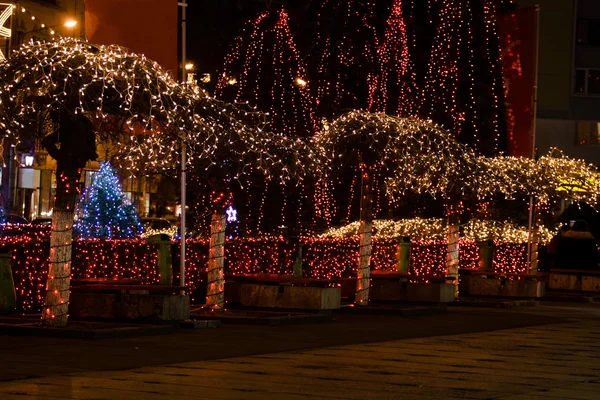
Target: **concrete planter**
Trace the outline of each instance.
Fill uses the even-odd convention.
[[[410,283],[406,281],[391,279],[373,279],[371,285],[371,299],[374,301],[398,301],[413,302],[436,303],[449,303],[455,301],[455,285],[448,283],[437,282],[427,283]]]
[[[498,276],[493,278],[485,276],[470,276],[468,279],[468,291],[469,295],[482,296],[511,297],[520,297],[539,298],[545,296],[545,282],[531,279],[519,279],[511,280],[506,277]]]
[[[548,285],[550,289],[560,290],[575,291],[600,292],[600,275],[586,275],[583,273],[560,273],[550,272],[548,281]]]
[[[189,319],[190,313],[190,298],[186,295],[154,294],[136,293],[132,292],[121,294],[72,292],[69,311],[71,316],[80,318],[101,319],[150,320],[155,321],[180,321]]]
[[[272,285],[248,283],[243,283],[241,287],[240,301],[242,306],[253,307],[295,309],[318,310],[328,310],[339,309],[341,305],[341,288],[337,287],[316,287],[302,286],[280,285]]]

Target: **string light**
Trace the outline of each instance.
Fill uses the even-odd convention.
[[[407,117],[416,116],[418,111],[416,80],[416,75],[409,46],[406,26],[402,9],[403,0],[395,0],[392,6],[391,13],[386,25],[384,40],[378,50],[379,67],[381,71],[379,75],[371,80],[369,106],[370,110]],[[389,92],[394,93],[391,97]]]
[[[154,267],[158,248],[139,239],[94,240],[86,239],[74,239],[73,244],[72,279],[100,278],[105,279],[136,279],[147,285],[159,283],[159,273]],[[25,236],[0,237],[0,243],[11,252],[11,264],[16,290],[18,311],[22,313],[38,313],[42,310],[48,266],[49,242],[49,229]],[[226,281],[232,277],[251,274],[293,275],[292,266],[297,253],[297,247],[280,237],[259,237],[227,240],[224,250],[225,267],[224,276]],[[303,249],[303,277],[322,279],[355,278],[358,264],[358,239],[354,237],[301,238]],[[413,239],[412,243],[410,276],[413,281],[429,281],[433,278],[445,277],[446,240],[423,240]],[[206,291],[208,251],[208,240],[186,240],[186,284],[192,302],[202,301]],[[494,267],[496,272],[524,273],[526,267],[526,243],[499,242],[495,244]],[[373,238],[371,265],[375,270],[396,271],[397,239],[377,236]],[[460,245],[461,253],[460,268],[476,268],[478,260],[478,248],[476,242],[462,239]],[[172,250],[174,266],[179,264],[177,242]],[[178,279],[178,270],[174,270],[174,279]]]
[[[436,8],[440,12],[427,74],[421,92],[420,115],[434,120],[453,132],[461,142],[471,144],[479,152],[486,155],[495,155],[504,149],[505,143],[501,142],[500,124],[501,90],[501,77],[497,31],[497,8],[492,0],[479,1],[445,0],[434,3],[429,1],[429,10],[433,15]]]
[[[330,117],[339,115],[341,110],[354,109],[367,109],[369,104],[370,80],[374,79],[373,66],[376,65],[378,42],[376,28],[376,22],[377,18],[374,1],[368,0],[324,0],[319,3],[315,42],[309,63],[311,75],[316,87],[316,95],[319,117]]]
[[[594,202],[600,195],[600,174],[595,166],[579,160],[565,156],[563,152],[557,149],[551,149],[549,153],[536,160],[522,157],[504,157],[482,158],[480,160],[489,190],[502,193],[509,197],[520,195],[535,196],[542,202],[548,202],[553,197],[565,197],[572,200]]]
[[[383,238],[390,239],[407,236],[416,241],[442,241],[446,239],[447,231],[447,219],[433,219],[413,218],[414,219],[391,220],[374,220],[373,234],[375,238]],[[478,242],[491,240],[495,242],[518,243],[526,243],[528,239],[528,227],[520,227],[509,221],[478,220],[474,219],[469,221],[462,227],[461,238],[466,241]],[[358,234],[359,222],[357,221],[339,228],[332,228],[317,237],[323,238],[350,238]],[[558,228],[551,230],[544,227],[537,227],[541,243],[546,243],[558,232]]]
[[[225,59],[224,71],[217,85],[217,97],[238,102],[246,101],[254,105],[260,110],[268,113],[272,120],[274,129],[281,134],[306,137],[314,134],[317,128],[312,108],[314,104],[308,86],[307,73],[293,39],[289,26],[289,16],[283,8],[279,11],[266,11],[247,24],[242,33],[235,41],[230,52]]]

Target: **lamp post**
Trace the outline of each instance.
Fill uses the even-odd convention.
[[[181,243],[180,250],[180,285],[183,289],[185,285],[185,261],[186,239],[186,162],[187,150],[185,142],[182,139],[181,146],[181,209],[180,232],[180,239]],[[177,4],[181,9],[181,67],[181,81],[185,86],[187,83],[187,71],[186,66],[187,62],[186,51],[186,18],[187,0],[183,0]]]
[[[58,24],[50,26],[46,26],[45,24],[41,24],[40,28],[29,31],[23,32],[19,32],[19,39],[18,44],[22,44],[24,37],[27,35],[34,33],[48,30],[49,36],[54,36],[56,33],[55,28],[62,27],[69,29],[73,29],[79,23],[73,19],[69,19],[62,24]]]

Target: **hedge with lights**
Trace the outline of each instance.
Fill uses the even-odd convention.
[[[159,277],[156,268],[156,247],[138,239],[100,240],[80,239],[73,242],[74,261],[72,268],[73,279],[99,278],[114,279],[136,279],[145,284],[158,283]],[[0,238],[0,243],[10,251],[12,268],[17,297],[18,313],[38,313],[42,310],[50,246],[48,238],[39,240],[43,235],[33,237],[21,236]],[[249,274],[268,274],[291,275],[297,249],[295,245],[278,238],[230,239],[225,246],[225,278]],[[303,238],[303,275],[312,278],[356,278],[358,264],[358,240],[354,238]],[[447,242],[442,240],[434,241],[417,240],[412,243],[410,278],[416,281],[426,281],[434,277],[444,277]],[[208,240],[191,240],[187,242],[186,279],[193,304],[203,303],[206,295]],[[497,272],[524,272],[526,244],[498,242],[494,257],[494,267]],[[389,238],[374,238],[373,243],[373,269],[394,271],[396,267],[395,255],[397,250],[397,240]],[[461,267],[474,268],[478,262],[478,245],[471,241],[461,241]],[[173,244],[173,265],[177,265],[179,256],[178,245]],[[176,280],[178,271],[173,272]]]

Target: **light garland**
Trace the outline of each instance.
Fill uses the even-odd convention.
[[[323,148],[332,163],[352,163],[359,153],[365,163],[372,166],[377,166],[382,175],[387,178],[386,185],[388,193],[394,196],[402,196],[408,191],[438,195],[463,194],[473,190],[477,183],[468,186],[479,167],[475,155],[470,149],[454,140],[451,134],[432,122],[409,118],[399,118],[380,113],[371,113],[363,111],[353,111],[336,119],[329,129],[315,136],[317,145]]]
[[[502,193],[509,197],[518,195],[535,196],[542,202],[547,202],[553,197],[565,197],[577,201],[583,200],[593,203],[600,195],[600,174],[595,166],[579,160],[565,156],[560,150],[552,149],[548,154],[541,157],[537,160],[521,157],[497,157],[480,159],[482,166],[481,171],[490,191]]]
[[[437,10],[439,14],[434,41],[427,73],[421,94],[422,101],[420,115],[431,119],[453,132],[461,142],[471,144],[477,151],[487,155],[495,155],[505,148],[505,143],[501,141],[500,123],[501,105],[501,78],[497,32],[497,8],[492,0],[476,1],[454,0],[444,0],[428,4],[430,14],[435,15]]]
[[[314,134],[317,128],[313,111],[314,101],[310,93],[307,73],[293,39],[289,26],[289,16],[283,8],[279,11],[266,11],[250,22],[233,44],[231,52],[226,56],[224,70],[219,79],[217,86],[217,97],[240,102],[247,101],[271,116],[274,129],[281,134],[306,137]]]
[[[13,29],[5,27],[6,22],[13,17],[15,13],[20,12],[28,15],[32,21],[40,21],[40,19],[23,6],[17,6],[16,4],[8,3],[0,3],[0,37],[7,39],[11,38],[13,34]],[[52,28],[48,28],[46,24],[42,22],[40,25],[41,30],[48,29],[48,34],[52,36],[56,33]],[[0,61],[7,60],[1,49],[0,52]],[[7,7],[2,10],[2,6]]]
[[[407,117],[413,117],[418,115],[418,104],[417,100],[418,92],[416,85],[416,74],[409,46],[406,25],[402,9],[403,0],[394,0],[385,31],[384,40],[378,50],[378,58],[380,74],[372,78],[370,83],[369,110]],[[391,97],[389,92],[394,93]]]
[[[430,218],[432,219],[415,218],[399,220],[374,220],[374,237],[381,239],[385,238],[390,239],[407,236],[416,241],[441,241],[446,239],[448,228],[446,219]],[[477,242],[491,240],[495,242],[520,243],[528,243],[528,227],[520,227],[509,221],[469,220],[461,229],[461,236],[462,240]],[[360,222],[356,221],[343,227],[333,228],[318,236],[321,238],[349,238],[357,235]],[[536,228],[536,232],[539,236],[541,243],[546,243],[558,232],[558,228],[551,230],[541,226]]]
[[[319,2],[315,43],[309,59],[309,70],[315,82],[318,116],[331,118],[348,109],[367,109],[369,102],[369,86],[375,75],[373,68],[377,60],[378,37],[376,27],[377,14],[374,0],[326,0]]]

